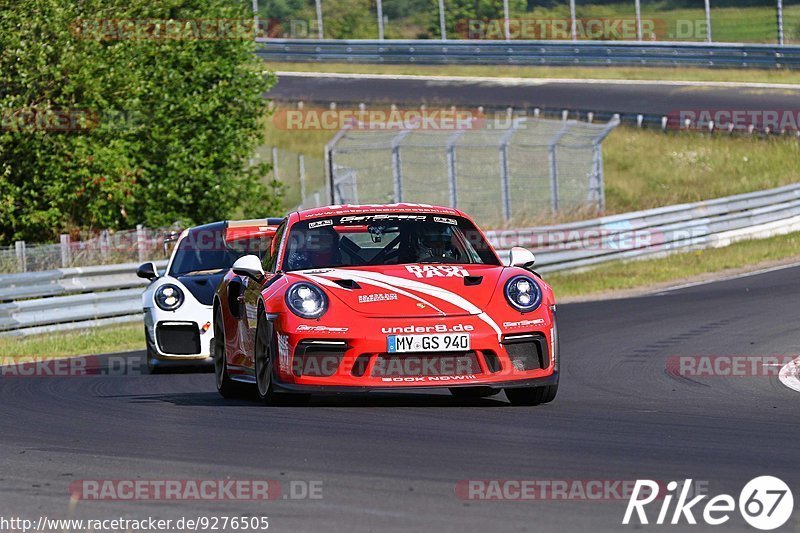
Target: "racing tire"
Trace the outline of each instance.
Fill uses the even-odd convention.
[[[536,387],[510,388],[505,389],[506,396],[511,404],[517,406],[533,406],[551,402],[555,399],[558,389],[558,384],[553,385]]]
[[[290,406],[301,406],[307,404],[310,398],[309,394],[289,394],[276,392],[275,381],[275,359],[278,353],[277,337],[271,324],[266,318],[262,309],[258,317],[255,344],[255,355],[256,395],[259,401],[267,405]]]
[[[489,387],[455,387],[449,389],[451,395],[457,398],[483,398],[495,395],[499,393],[500,389],[493,389]]]
[[[213,319],[214,326],[213,355],[215,379],[217,390],[222,397],[227,398],[232,398],[241,396],[244,391],[243,384],[234,381],[228,376],[223,320],[218,308],[215,308]]]

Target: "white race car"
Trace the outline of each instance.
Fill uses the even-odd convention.
[[[251,254],[260,255],[270,247],[272,238],[281,219],[261,219],[257,220],[217,222],[185,230],[180,236],[170,258],[165,275],[159,276],[154,263],[144,263],[137,271],[137,276],[152,281],[143,294],[144,322],[147,350],[147,366],[151,373],[164,366],[212,365],[211,349],[213,345],[212,306],[214,294],[218,284],[239,257]]]

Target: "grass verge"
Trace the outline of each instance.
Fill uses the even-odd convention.
[[[143,350],[145,346],[143,327],[140,322],[131,324],[118,325],[75,331],[34,335],[27,337],[0,337],[0,360],[18,359],[22,360],[111,353],[138,350]]]
[[[691,278],[716,273],[718,278],[722,274],[735,274],[767,267],[779,261],[787,261],[793,258],[800,260],[800,232],[763,239],[742,241],[723,248],[718,248],[675,254],[656,259],[609,263],[590,270],[551,274],[543,276],[554,289],[557,297],[587,297],[608,295],[613,296],[615,292],[691,281]]]
[[[781,70],[677,68],[647,67],[552,67],[493,65],[488,66],[466,65],[404,65],[328,63],[303,63],[277,62],[269,65],[273,70],[282,71],[370,74],[440,76],[488,77],[513,78],[528,78],[541,79],[548,78],[581,79],[692,81],[800,84],[800,71]]]

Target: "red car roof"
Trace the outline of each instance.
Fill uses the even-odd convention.
[[[469,218],[459,210],[448,207],[436,206],[424,204],[406,203],[397,203],[393,204],[345,205],[337,205],[327,206],[299,211],[298,214],[300,220],[307,220],[317,218],[344,215],[351,215],[369,213],[424,213],[464,217]]]

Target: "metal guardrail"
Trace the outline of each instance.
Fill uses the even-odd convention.
[[[742,239],[759,238],[800,230],[800,183],[779,188],[706,201],[676,205],[558,225],[517,229],[487,231],[486,235],[507,263],[510,247],[526,246],[536,254],[538,271],[547,272],[588,267],[612,260],[650,258],[675,252],[725,246]],[[147,282],[135,277],[136,264],[128,264],[82,268],[0,276],[0,335],[20,335],[80,328],[122,321],[141,320],[141,288]],[[163,268],[167,262],[160,262],[158,268]]]
[[[724,246],[741,239],[760,238],[800,230],[800,183],[785,187],[705,201],[670,206],[559,225],[521,229],[489,231],[486,236],[500,252],[502,258],[507,261],[509,249],[513,246],[529,247],[536,255],[537,271],[548,272],[586,267],[613,260],[647,258],[675,252]]]
[[[258,39],[257,55],[268,61],[411,64],[536,65],[567,66],[633,66],[674,67],[679,66],[745,68],[800,68],[800,46],[782,46],[763,44],[719,43],[715,44],[666,42],[650,43],[615,41],[487,41],[465,40],[440,41],[412,40],[322,40],[300,39]]]
[[[30,273],[0,275],[0,335],[24,335],[52,331],[74,329],[116,322],[139,320],[142,313],[141,290],[148,282],[137,277],[135,273],[138,262],[114,265],[63,269]],[[167,261],[156,262],[157,269],[166,267]]]

